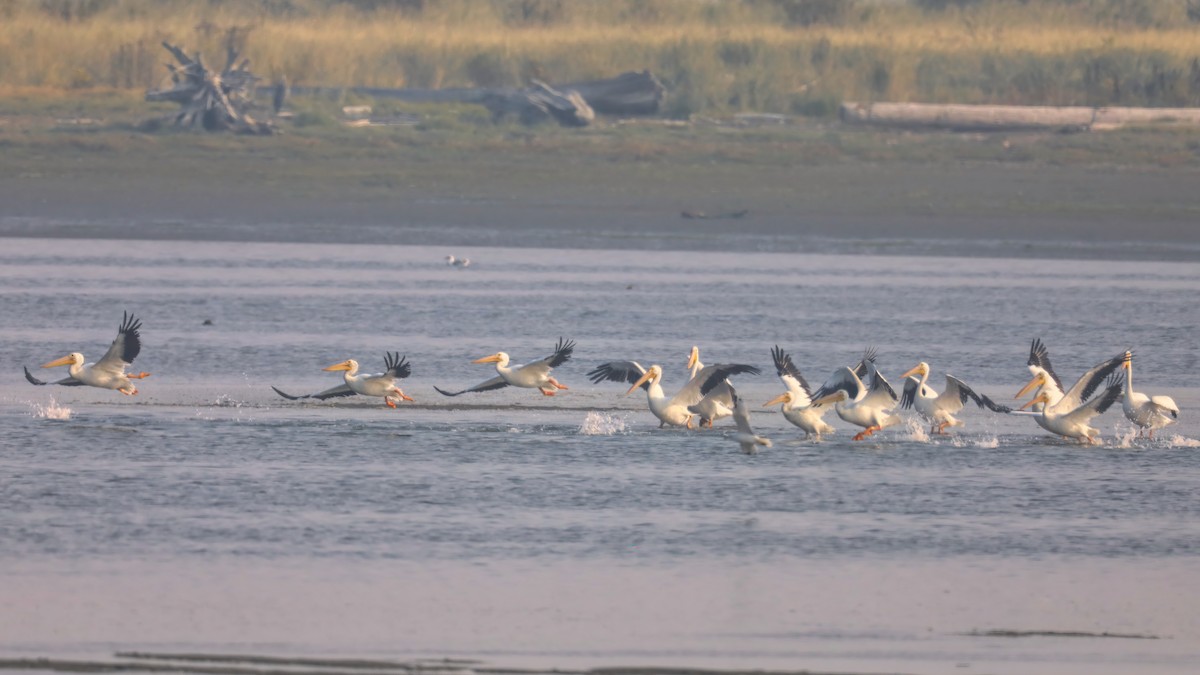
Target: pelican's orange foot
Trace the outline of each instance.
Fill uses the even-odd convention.
[[[396,404],[389,399],[385,399],[385,404],[390,408],[395,409],[397,408]]]
[[[413,402],[415,399],[402,393],[400,393],[400,397],[404,400],[409,402]]]
[[[543,395],[548,397],[550,396],[554,396],[555,392],[552,390],[539,389]]]
[[[143,379],[151,375],[149,373],[145,372],[141,372],[137,374],[129,374],[126,376],[130,379]]]
[[[564,390],[568,390],[570,388],[564,385],[563,385],[558,381],[554,378],[550,378],[548,381],[551,385],[558,389]]]

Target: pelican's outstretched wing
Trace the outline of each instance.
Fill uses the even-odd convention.
[[[1048,350],[1039,338],[1034,338],[1031,344],[1030,353],[1027,364],[1032,375],[1037,375],[1039,369],[1045,372],[1057,386],[1060,392],[1065,391],[1061,380],[1052,367],[1049,359]]]
[[[401,357],[398,352],[393,353],[389,352],[385,354],[385,371],[384,375],[397,379],[403,379],[411,376],[411,367],[404,357]]]
[[[917,378],[910,376],[905,378],[905,382],[899,402],[900,408],[909,409],[914,405],[915,399],[919,389],[920,383]]]
[[[893,388],[879,372],[875,370],[867,395],[861,400],[861,404],[868,407],[877,407],[885,410],[893,408],[896,405],[898,398]]]
[[[624,382],[631,385],[638,381],[647,372],[645,368],[635,361],[613,361],[599,365],[585,375],[594,385],[604,381]],[[640,387],[645,390],[649,390],[650,384],[647,380]]]
[[[1124,377],[1118,374],[1109,378],[1103,393],[1064,416],[1065,421],[1076,424],[1085,424],[1092,418],[1103,413],[1123,396]]]
[[[545,359],[550,367],[556,367],[566,362],[572,356],[575,343],[573,340],[564,340],[564,338],[560,337],[553,354]]]
[[[810,386],[794,363],[790,355],[783,351],[777,344],[771,352],[778,376],[784,385],[793,396],[792,406],[804,408],[811,404],[812,391]]]
[[[877,355],[876,348],[872,346],[867,348],[859,362],[854,366],[852,370],[857,377],[861,380],[865,380],[875,363]]]
[[[125,365],[131,364],[140,352],[141,346],[139,329],[142,321],[125,311],[117,336],[113,341],[105,355],[94,365],[92,369],[122,373]]]
[[[749,374],[756,375],[761,374],[761,370],[756,367],[745,364],[713,364],[703,368],[672,398],[672,402],[679,402],[689,406],[698,402],[706,395],[729,377],[739,374]]]
[[[24,367],[25,378],[32,384],[40,386],[50,385],[73,386],[83,386],[84,383],[72,377],[68,377],[54,382],[49,382],[37,379],[31,374],[27,367]]]
[[[985,407],[994,412],[1003,413],[1011,412],[1011,408],[996,403],[986,396],[977,393],[962,381],[948,373],[945,377],[946,381],[946,388],[939,397],[939,404],[944,400],[951,401],[957,398],[959,407],[952,410],[943,405],[943,409],[954,412],[961,408],[969,400],[974,401],[979,408]]]
[[[1123,353],[1117,356],[1095,365],[1081,376],[1070,389],[1066,391],[1063,397],[1055,406],[1058,410],[1074,410],[1079,408],[1096,390],[1106,378],[1117,370],[1122,364],[1125,357]]]
[[[330,398],[343,397],[357,395],[346,383],[340,385],[315,394],[303,395],[290,395],[273,386],[272,389],[280,396],[290,400],[313,399],[324,400]]]
[[[456,392],[449,392],[441,389],[435,386],[434,389],[445,396],[452,397],[467,393],[496,390],[510,385],[502,377],[498,375],[492,378],[470,388]]]
[[[846,391],[848,399],[852,401],[857,399],[864,390],[864,386],[855,369],[843,366],[835,370],[830,376],[813,395],[813,400],[819,400],[840,390]],[[864,365],[860,362],[860,366]]]

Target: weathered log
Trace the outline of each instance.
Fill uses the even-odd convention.
[[[253,97],[255,84],[259,78],[250,73],[248,60],[238,61],[240,54],[231,47],[227,49],[225,66],[219,74],[206,68],[201,53],[191,58],[179,47],[163,41],[163,46],[172,54],[182,67],[167,64],[173,83],[172,88],[156,91],[148,91],[145,95],[146,101],[168,101],[180,103],[181,109],[168,117],[178,126],[200,128],[211,131],[226,130],[240,133],[271,134],[274,130],[271,124],[254,119],[249,112],[254,106]]]
[[[572,83],[548,85],[553,89],[562,92],[576,91],[595,113],[611,115],[653,115],[658,113],[665,93],[665,86],[649,71],[623,73],[613,78]],[[369,87],[336,88],[296,87],[292,92],[298,95],[339,95],[344,92],[377,98],[401,100],[416,103],[475,103],[496,105],[505,97],[517,95],[522,91],[509,88],[480,89],[476,88],[417,89],[400,89]]]
[[[1127,124],[1174,123],[1200,124],[1200,109],[1161,108],[1089,107],[1076,106],[1062,107],[934,104],[902,103],[848,103],[841,105],[839,114],[842,121],[898,128],[942,129],[956,131],[1023,131],[1034,130],[1083,131],[1113,128]]]
[[[561,92],[538,80],[534,80],[528,88],[504,93],[494,93],[484,97],[481,103],[490,110],[495,118],[500,118],[514,113],[524,124],[534,124],[553,119],[563,126],[581,127],[589,125],[594,119],[595,115],[592,109],[578,92],[572,91]]]

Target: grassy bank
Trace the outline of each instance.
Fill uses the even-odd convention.
[[[254,2],[207,0],[0,0],[0,85],[77,89],[100,87],[140,90],[156,86],[164,77],[162,39],[170,40],[218,59],[228,43],[243,48],[256,72],[271,79],[285,74],[294,84],[328,86],[440,87],[516,85],[532,77],[553,81],[570,81],[650,68],[670,89],[667,112],[677,117],[748,110],[828,116],[840,100],[884,100],[981,103],[1187,106],[1200,104],[1200,32],[1183,2],[1144,0],[922,0],[888,3],[868,0],[678,0],[589,2],[585,0],[262,0]]]

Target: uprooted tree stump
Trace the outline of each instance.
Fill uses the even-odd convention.
[[[173,84],[172,88],[146,92],[145,101],[172,101],[180,104],[180,110],[166,117],[177,126],[189,128],[202,128],[209,131],[230,131],[241,133],[270,135],[275,130],[271,122],[256,120],[248,112],[252,108],[255,84],[260,78],[250,73],[248,59],[239,60],[239,52],[232,47],[228,48],[226,65],[219,73],[209,69],[198,52],[194,58],[188,57],[182,49],[164,41],[163,46],[173,55],[180,65],[168,64]]]

